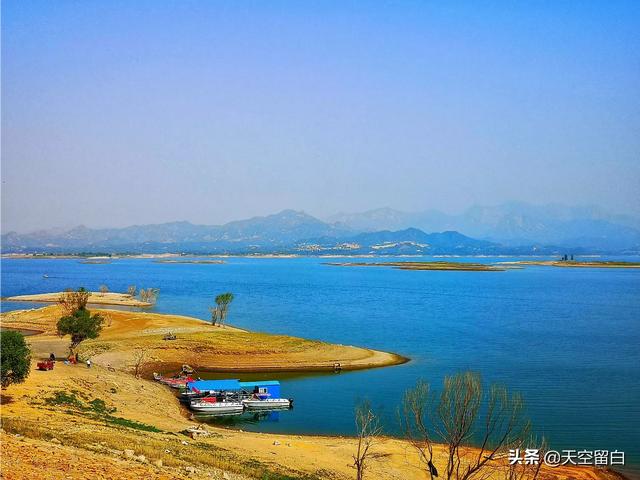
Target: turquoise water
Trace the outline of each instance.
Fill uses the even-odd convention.
[[[161,289],[156,311],[205,317],[216,293],[231,291],[236,295],[229,318],[231,324],[255,330],[287,334],[396,352],[411,358],[411,363],[394,367],[337,374],[300,376],[279,374],[253,375],[249,378],[280,378],[284,396],[295,398],[295,409],[262,419],[243,418],[242,429],[294,433],[352,434],[354,402],[367,397],[381,415],[388,434],[399,434],[396,412],[403,391],[422,378],[439,387],[444,375],[468,369],[481,372],[486,382],[501,382],[524,395],[537,432],[544,434],[555,449],[624,449],[628,462],[635,470],[640,462],[640,270],[533,267],[502,272],[468,272],[404,271],[382,268],[346,268],[323,265],[323,260],[311,258],[281,259],[229,258],[224,265],[200,264],[163,264],[141,259],[116,260],[109,264],[83,264],[75,260],[2,260],[2,296],[62,290],[80,286],[95,290],[103,282],[113,291],[125,291],[128,284]],[[3,303],[3,309],[26,308],[25,303]]]

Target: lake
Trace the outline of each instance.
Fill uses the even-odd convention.
[[[327,266],[319,258],[227,258],[224,264],[167,264],[145,259],[119,259],[107,264],[84,264],[74,259],[2,260],[2,296],[56,291],[83,286],[94,291],[103,283],[113,291],[126,291],[127,285],[161,288],[156,311],[208,318],[214,295],[229,290],[235,294],[228,321],[238,327],[392,351],[413,359],[406,365],[364,371],[316,375],[277,374],[247,375],[242,377],[281,379],[283,396],[295,398],[295,409],[262,418],[242,417],[240,425],[245,430],[336,435],[354,433],[353,408],[358,399],[368,398],[381,416],[388,434],[399,434],[396,412],[404,390],[422,378],[439,388],[444,375],[466,370],[479,371],[486,382],[499,382],[523,394],[536,431],[545,435],[554,449],[625,450],[628,464],[634,471],[640,463],[640,269],[559,268],[538,266],[500,272],[403,271],[384,268]],[[2,309],[29,308],[29,304],[3,302]],[[461,260],[488,262],[514,259],[475,258]]]

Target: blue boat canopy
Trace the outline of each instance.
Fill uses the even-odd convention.
[[[223,380],[200,380],[188,383],[187,386],[189,390],[211,391],[235,391],[243,389],[249,389],[269,387],[278,387],[281,382],[273,380],[248,382],[241,382],[237,379],[225,379]]]
[[[276,386],[280,385],[280,381],[255,381],[253,382],[239,382],[240,386],[244,388],[262,387],[265,386]]]
[[[187,383],[187,387],[191,390],[210,391],[225,391],[240,390],[241,386],[238,379],[229,379],[225,380],[201,380]]]

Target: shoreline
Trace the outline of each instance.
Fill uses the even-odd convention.
[[[190,364],[196,371],[204,373],[235,373],[239,374],[264,373],[332,373],[336,370],[333,364],[327,363],[322,364],[307,364],[289,365],[285,364],[268,366],[242,366],[212,367],[195,364],[195,365]],[[390,358],[373,363],[341,363],[339,370],[346,372],[383,368],[403,365],[412,362],[411,358],[400,355],[395,353],[372,350],[374,352],[386,355]],[[179,371],[183,363],[177,362],[159,362],[156,368],[152,366],[145,369],[145,374],[154,371],[160,373],[165,373]]]
[[[293,480],[328,478],[346,480],[353,477],[352,456],[357,448],[357,438],[349,435],[253,432],[230,426],[202,424],[187,415],[175,397],[175,392],[167,386],[97,365],[89,369],[81,365],[68,365],[58,362],[54,370],[46,372],[33,371],[25,383],[11,386],[8,394],[13,400],[3,404],[3,427],[0,444],[4,459],[11,459],[16,470],[24,473],[24,478],[38,478],[38,466],[44,463],[53,471],[81,470],[73,478],[95,478],[94,469],[105,469],[104,478],[127,478],[134,470],[142,478],[164,479],[211,478],[285,478]],[[409,480],[424,480],[424,472],[417,455],[406,439],[382,434],[372,447],[381,460],[370,463],[370,478],[401,478]],[[589,466],[543,466],[540,478],[560,480],[621,480],[625,478],[620,472],[598,470]],[[434,447],[434,462],[439,468],[446,463],[446,446],[436,443]],[[504,459],[497,459],[486,480],[501,480]],[[102,414],[90,407],[101,401],[112,414]],[[71,398],[53,404],[51,400],[60,391]],[[187,435],[187,429],[199,428],[206,435],[196,437]],[[127,427],[112,423],[114,419],[123,419],[132,425]],[[80,462],[65,462],[71,456],[82,458]],[[466,452],[477,452],[477,447],[465,447]],[[118,464],[124,473],[116,472]]]
[[[179,253],[161,253],[121,254],[115,253],[108,256],[101,255],[59,254],[13,253],[6,253],[0,254],[0,259],[68,259],[91,260],[144,259],[173,259],[206,258],[253,258],[280,259],[303,258],[530,258],[534,259],[539,258],[559,257],[559,254],[471,254],[467,255],[453,254],[376,254],[372,253],[350,254],[343,254],[333,253],[312,255],[298,252],[294,253],[204,253],[200,254],[196,253],[183,254]],[[640,256],[640,252],[627,254],[591,254],[575,255],[579,258],[591,259],[607,257],[635,257]],[[170,264],[179,262],[166,262]]]
[[[396,361],[405,358],[395,354],[288,337],[243,331],[232,327],[212,327],[202,320],[189,317],[151,313],[101,309],[94,311],[108,315],[111,323],[97,340],[87,340],[81,351],[81,356],[95,351],[92,368],[58,362],[53,370],[45,372],[34,370],[38,354],[49,352],[56,344],[66,350],[68,339],[60,339],[52,333],[52,324],[59,313],[57,305],[37,309],[5,312],[0,316],[1,327],[40,324],[46,333],[26,338],[32,348],[32,371],[24,384],[13,385],[3,393],[3,426],[1,447],[4,457],[12,459],[15,470],[37,479],[39,465],[45,462],[52,471],[80,470],[76,477],[87,478],[88,469],[100,468],[106,478],[124,478],[133,472],[145,478],[265,478],[282,476],[290,479],[329,478],[344,480],[353,476],[352,457],[358,444],[354,436],[256,432],[243,431],[241,426],[217,426],[199,423],[197,419],[188,415],[175,397],[175,392],[165,385],[132,375],[127,362],[112,366],[100,351],[113,354],[112,343],[128,350],[142,346],[163,346],[172,351],[175,343],[158,340],[169,327],[189,340],[176,359],[178,365],[191,361],[183,355],[198,341],[203,330],[213,338],[216,349],[225,348],[225,339],[231,338],[236,352],[243,352],[248,345],[234,342],[244,336],[252,345],[256,339],[271,341],[270,349],[283,348],[279,341],[298,342],[288,358],[287,370],[306,357],[295,357],[296,350],[311,348],[312,357],[327,348],[337,348],[342,352],[374,352],[391,357]],[[424,473],[417,456],[406,439],[382,434],[373,448],[383,460],[370,463],[370,478],[424,479]],[[597,470],[591,467],[563,466],[559,467],[543,467],[544,478],[560,480],[617,480],[625,478],[622,474]],[[434,444],[435,463],[440,466],[445,462],[446,450],[442,444]],[[207,433],[203,438],[183,435],[197,425]],[[67,466],[66,460],[71,454],[83,460]],[[487,479],[500,480],[500,474],[497,468]],[[496,468],[501,466],[504,460],[496,459]],[[104,405],[107,410],[97,410],[96,405]],[[468,452],[477,451],[475,447],[467,447]],[[307,367],[300,371],[314,372]],[[63,400],[51,402],[57,396]]]

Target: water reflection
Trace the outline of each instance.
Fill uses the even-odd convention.
[[[242,425],[254,425],[263,422],[268,422],[272,423],[280,421],[280,415],[289,411],[289,409],[278,409],[280,410],[260,411],[246,411],[242,413],[222,415],[206,415],[198,414],[194,416],[197,420],[214,425],[229,427],[236,427]]]

